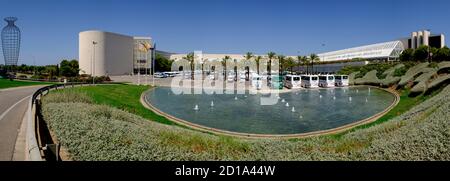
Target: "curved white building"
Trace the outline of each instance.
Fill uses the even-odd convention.
[[[381,43],[352,48],[336,51],[319,54],[318,55],[322,61],[331,61],[350,60],[355,58],[372,59],[393,59],[398,58],[401,53],[405,48],[401,41],[393,41],[389,42]]]
[[[79,33],[79,60],[80,74],[87,74],[97,76],[121,75],[132,74],[137,71],[136,66],[143,72],[151,72],[142,70],[146,69],[150,69],[151,55],[150,51],[146,52],[148,56],[143,56],[136,52],[136,46],[140,46],[142,41],[147,41],[151,44],[151,37],[134,37],[108,32],[93,30],[89,31],[84,31]]]

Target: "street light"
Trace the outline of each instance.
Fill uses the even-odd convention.
[[[92,80],[92,84],[95,85],[95,74],[94,76],[95,70],[95,45],[99,43],[95,41],[92,41],[93,47],[93,51],[92,66],[91,68],[92,72],[91,70]]]

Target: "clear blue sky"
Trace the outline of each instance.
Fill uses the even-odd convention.
[[[86,30],[95,29],[139,36],[150,36],[156,41],[158,49],[173,52],[182,53],[199,50],[209,53],[243,53],[249,51],[260,54],[264,54],[270,51],[286,55],[309,54],[392,40],[408,36],[413,31],[428,29],[435,33],[445,33],[450,39],[450,1],[442,0],[375,0],[371,1],[353,0],[311,0],[307,1],[293,0],[177,0],[152,1],[114,0],[1,0],[0,5],[0,17],[15,16],[19,18],[17,25],[21,28],[22,34],[21,56],[19,63],[32,64],[34,56],[37,64],[56,64],[62,59],[78,59],[78,32]],[[7,23],[2,21],[1,28]],[[0,64],[4,64],[2,55]]]

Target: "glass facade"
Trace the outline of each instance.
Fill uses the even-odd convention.
[[[133,60],[133,64],[134,74],[139,74],[137,73],[144,74],[151,74],[152,56],[152,42],[151,38],[147,37],[135,37],[134,39]]]

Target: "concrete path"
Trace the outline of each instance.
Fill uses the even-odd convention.
[[[7,89],[0,89],[0,161],[8,161],[13,160],[14,150],[15,152],[16,140],[18,139],[18,135],[20,131],[22,122],[25,114],[28,107],[29,100],[34,92],[38,89],[44,86],[38,85],[40,86],[32,86],[22,87]],[[24,141],[26,139],[19,139]]]

